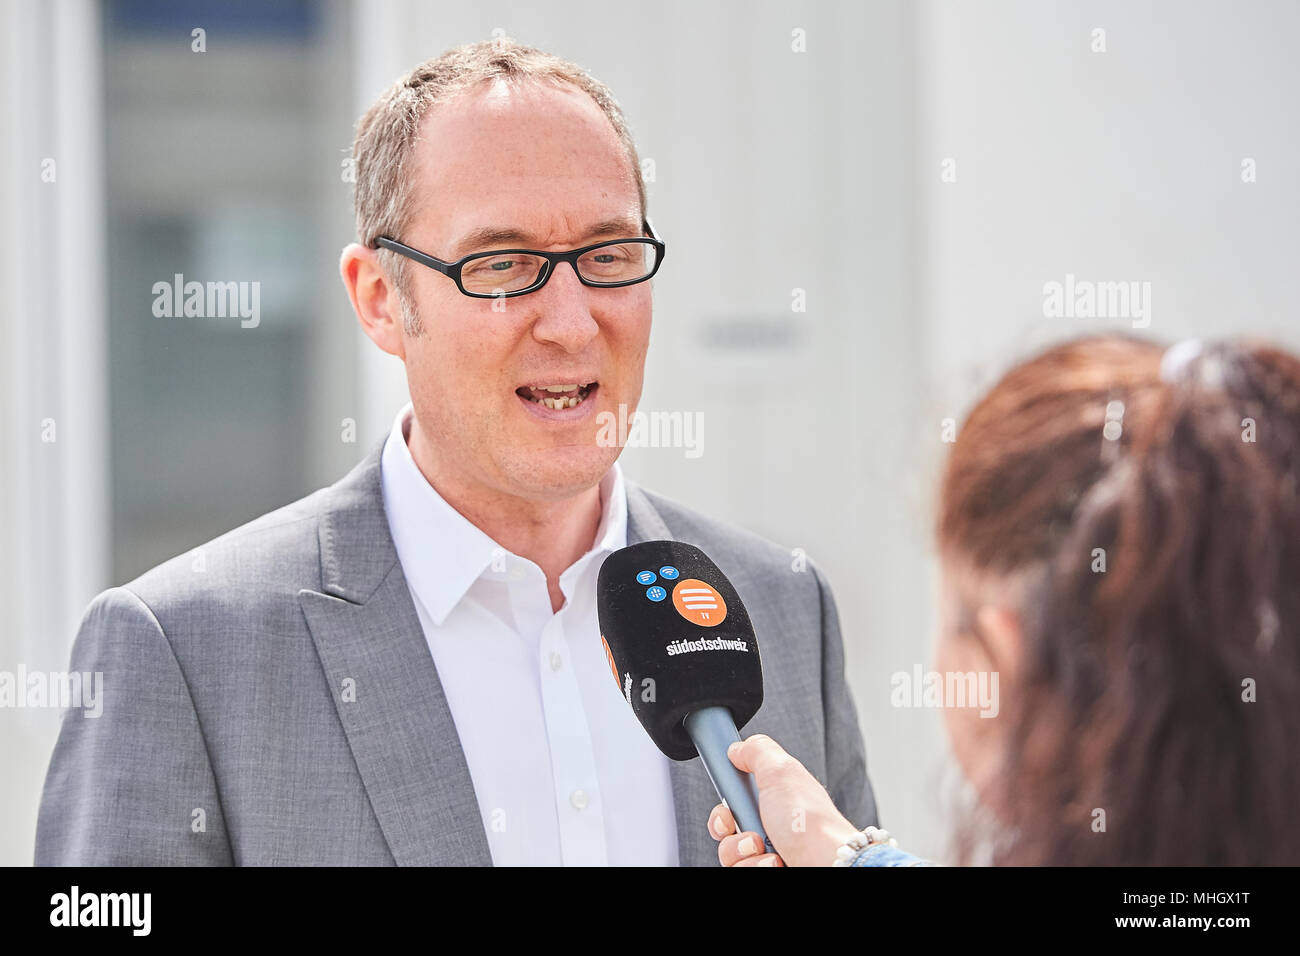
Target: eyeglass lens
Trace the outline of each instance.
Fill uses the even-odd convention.
[[[544,257],[522,253],[506,253],[481,257],[469,261],[462,266],[461,281],[467,292],[484,294],[519,291],[536,283],[546,263]],[[577,271],[585,281],[596,283],[622,283],[644,278],[653,272],[657,254],[655,246],[647,242],[627,242],[599,247],[586,253],[577,260]]]

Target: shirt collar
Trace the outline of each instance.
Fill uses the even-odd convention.
[[[441,624],[477,580],[493,568],[493,561],[504,554],[509,562],[525,560],[508,552],[446,502],[420,472],[409,451],[407,440],[413,407],[409,402],[398,412],[381,454],[381,476],[385,508],[393,543],[408,583],[437,625]],[[601,518],[590,550],[561,575],[566,579],[589,566],[593,559],[627,546],[627,506],[625,481],[617,461],[600,481]]]

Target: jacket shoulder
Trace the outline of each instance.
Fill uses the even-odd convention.
[[[821,582],[817,570],[801,549],[787,547],[754,532],[715,518],[688,507],[671,498],[633,484],[636,494],[642,495],[661,519],[674,539],[698,546],[736,583],[736,578],[761,580],[766,587],[775,579],[787,582],[798,590],[811,586],[820,588]]]
[[[254,595],[282,591],[295,595],[300,588],[320,587],[319,525],[329,488],[324,488],[254,519],[155,566],[124,585],[160,616],[169,608],[207,596],[221,603],[248,602]]]

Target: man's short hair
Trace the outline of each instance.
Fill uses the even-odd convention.
[[[354,208],[359,243],[369,247],[380,234],[400,238],[416,207],[414,185],[406,167],[413,152],[418,130],[430,107],[498,79],[517,86],[526,83],[569,83],[587,93],[605,114],[624,147],[637,184],[642,216],[646,215],[646,191],[640,161],[623,113],[610,89],[577,64],[503,37],[457,47],[415,67],[386,90],[359,120],[353,146],[355,170]],[[407,291],[406,259],[382,248],[377,252],[382,266],[396,284],[406,311]]]

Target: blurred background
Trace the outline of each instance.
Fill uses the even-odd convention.
[[[337,274],[338,251],[353,238],[348,157],[355,119],[398,74],[452,46],[503,34],[574,60],[608,83],[623,104],[647,170],[651,219],[671,250],[655,283],[655,323],[642,408],[702,415],[702,455],[675,448],[629,448],[622,459],[632,479],[806,554],[827,572],[839,602],[847,661],[883,823],[914,853],[943,856],[950,803],[961,786],[944,742],[941,711],[891,707],[891,675],[930,665],[937,575],[930,530],[944,430],[1009,363],[1058,339],[1100,330],[1135,330],[1163,341],[1250,333],[1300,348],[1300,322],[1291,299],[1300,257],[1300,6],[1288,0],[1105,2],[839,2],[447,3],[305,0],[270,2],[4,0],[0,91],[0,278],[4,412],[0,425],[0,670],[64,670],[81,611],[97,592],[342,476],[386,433],[407,392],[402,367],[361,335]],[[60,719],[57,710],[0,707],[0,865],[31,863],[38,798]],[[260,322],[156,316],[153,285],[176,276],[260,283]],[[1070,278],[1148,289],[1141,314],[1069,319],[1047,314],[1044,285]],[[730,272],[724,286],[712,279],[721,256]]]

